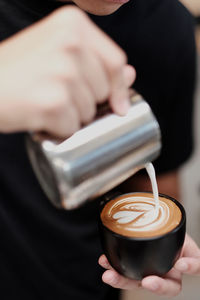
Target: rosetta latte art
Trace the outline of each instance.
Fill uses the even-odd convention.
[[[178,206],[171,200],[161,196],[159,198],[159,207],[155,203],[154,196],[150,193],[132,193],[134,194],[122,195],[115,199],[109,201],[104,207],[101,213],[101,219],[104,225],[109,229],[121,235],[133,237],[148,237],[161,235],[166,233],[174,229],[180,223],[181,217],[181,212]]]
[[[149,193],[135,193],[122,196],[107,203],[102,212],[101,217],[103,224],[108,228],[122,235],[136,237],[148,237],[160,235],[168,232],[172,230],[180,223],[181,217],[181,212],[177,205],[172,201],[164,197],[159,197],[154,167],[151,163],[147,163],[145,167],[150,178],[152,186],[153,194]]]
[[[111,207],[110,212],[113,222],[117,222],[121,227],[125,226],[127,230],[141,231],[146,230],[150,230],[153,228],[159,228],[161,224],[167,223],[169,218],[169,209],[167,205],[163,202],[160,203],[158,210],[156,209],[154,199],[150,199],[146,197],[134,197],[128,199],[131,203],[127,203],[127,199],[122,199]]]

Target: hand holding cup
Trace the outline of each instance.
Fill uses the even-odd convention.
[[[140,281],[133,280],[125,277],[116,272],[109,263],[105,255],[102,255],[99,259],[99,263],[103,268],[107,270],[103,274],[102,279],[105,283],[110,285],[115,288],[130,290],[134,290],[140,288],[148,290],[158,295],[165,296],[169,297],[176,296],[181,292],[182,282],[182,274],[195,275],[200,275],[200,249],[191,237],[187,233],[182,251],[181,257],[177,261],[173,268],[163,277],[153,276],[148,276],[144,278]]]
[[[185,213],[184,209],[180,203],[170,197],[164,195],[160,195],[161,209],[158,217],[153,224],[147,226],[150,230],[149,232],[142,229],[142,223],[147,224],[147,220],[145,220],[145,213],[149,210],[148,206],[153,204],[152,197],[150,201],[144,198],[142,206],[137,202],[140,197],[135,200],[135,196],[148,196],[151,194],[140,193],[135,195],[134,193],[121,196],[104,206],[108,208],[107,211],[109,215],[116,217],[116,212],[119,208],[120,213],[131,208],[132,213],[136,207],[136,211],[145,212],[132,221],[127,219],[128,223],[126,224],[125,220],[126,215],[116,227],[112,227],[107,228],[106,222],[101,219],[100,224],[100,231],[103,247],[108,259],[104,255],[100,257],[99,262],[101,266],[107,269],[103,276],[103,281],[116,288],[131,289],[142,287],[161,295],[173,296],[178,294],[181,289],[181,272],[172,267],[180,255],[185,236]],[[136,229],[130,238],[128,231],[121,230],[126,225],[125,229],[131,230],[132,224]],[[165,220],[161,219],[165,209],[170,211],[170,219],[166,216]],[[172,228],[168,228],[167,222],[170,225],[175,222]]]

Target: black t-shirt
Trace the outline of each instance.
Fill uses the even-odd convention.
[[[24,133],[19,134],[0,135],[0,279],[1,300],[24,299],[94,300],[117,299],[118,290],[113,290],[102,283],[101,278],[102,271],[97,262],[99,256],[102,252],[98,235],[98,199],[74,211],[64,211],[58,210],[51,205],[38,184],[27,157],[24,140]],[[169,171],[177,168],[188,158],[192,150],[192,105],[195,76],[195,48],[192,17],[177,0],[134,0],[126,4],[117,12],[109,16],[92,18],[98,25],[122,46],[128,55],[129,63],[135,66],[137,73],[135,88],[142,93],[151,106],[160,124],[162,132],[163,147],[162,154],[155,163],[157,172]],[[55,1],[45,0],[0,0],[0,41],[6,38],[43,17],[61,5]]]

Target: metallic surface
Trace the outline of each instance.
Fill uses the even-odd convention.
[[[63,142],[59,143],[48,139],[41,139],[39,135],[29,135],[27,139],[27,147],[31,162],[41,185],[49,198],[54,205],[67,209],[72,209],[78,207],[86,201],[94,198],[105,193],[125,180],[143,167],[145,163],[152,161],[158,156],[161,146],[159,126],[148,104],[144,101],[140,95],[134,92],[131,101],[132,105],[127,115],[123,117],[110,113],[96,120],[90,125],[80,130],[75,134]]]

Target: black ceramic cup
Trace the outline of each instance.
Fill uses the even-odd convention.
[[[143,238],[128,237],[118,234],[104,226],[100,217],[99,228],[102,245],[104,252],[107,257],[109,262],[114,269],[126,277],[137,280],[140,280],[145,277],[151,275],[155,275],[162,276],[168,272],[173,266],[180,255],[182,247],[184,242],[186,230],[186,216],[184,208],[178,201],[166,195],[159,194],[159,197],[164,197],[174,202],[179,208],[181,210],[182,216],[181,220],[178,226],[168,233],[159,236],[151,237],[141,237]],[[106,200],[101,202],[101,211],[107,202]],[[151,193],[147,193],[147,195]]]

